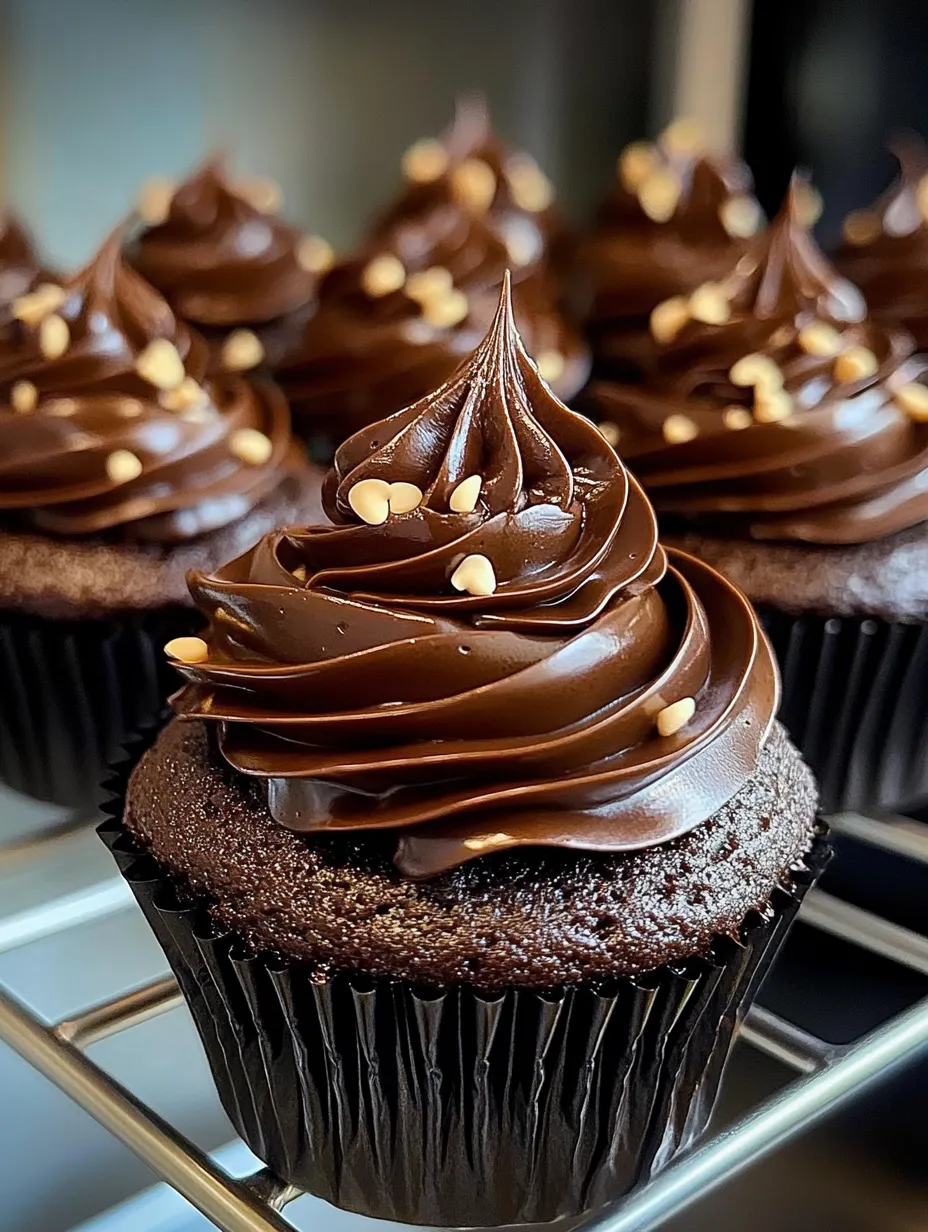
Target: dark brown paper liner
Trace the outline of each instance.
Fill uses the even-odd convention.
[[[760,608],[760,614],[779,661],[783,683],[783,700],[779,716],[820,782],[822,811],[898,809],[928,799],[928,626],[861,619],[794,616],[769,608]]]
[[[10,787],[38,799],[77,809],[99,805],[99,786],[107,765],[129,734],[160,713],[169,692],[177,686],[177,677],[164,658],[163,645],[172,637],[197,631],[203,620],[195,611],[177,607],[150,614],[77,622],[55,621],[27,614],[0,612],[0,779]]]
[[[279,1176],[343,1209],[412,1224],[480,1227],[552,1220],[597,1208],[649,1177],[703,1132],[713,1106],[736,1027],[789,926],[805,891],[827,861],[827,842],[819,838],[786,889],[776,891],[767,909],[746,921],[739,940],[719,940],[710,957],[593,987],[486,992],[467,986],[432,989],[345,973],[324,976],[275,956],[249,954],[236,935],[218,930],[202,905],[190,903],[188,890],[139,849],[121,823],[126,780],[151,736],[139,738],[114,781],[110,818],[98,827],[165,951],[195,1020],[225,1110],[249,1148]]]

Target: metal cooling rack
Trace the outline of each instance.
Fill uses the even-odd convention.
[[[173,978],[164,978],[107,1000],[58,1023],[45,1023],[0,985],[0,1038],[61,1089],[224,1232],[293,1232],[282,1211],[301,1192],[264,1170],[239,1181],[228,1176],[199,1149],[84,1055],[90,1045],[181,1005],[181,996]],[[642,1188],[583,1223],[584,1232],[648,1232],[762,1159],[928,1047],[928,997],[850,1045],[831,1045],[765,1009],[753,1007],[741,1029],[739,1039],[792,1069],[798,1077],[730,1128],[685,1155]],[[849,904],[817,888],[808,893],[799,917],[805,924],[928,976],[928,938]],[[0,915],[0,953],[135,906],[130,891],[121,877],[108,877],[45,904]],[[842,814],[830,819],[834,831],[928,866],[928,826],[905,818],[873,819],[856,814]],[[5,855],[21,861],[29,856],[29,844],[21,844]]]

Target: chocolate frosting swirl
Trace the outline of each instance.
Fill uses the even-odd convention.
[[[11,304],[14,299],[26,293],[41,279],[50,276],[43,272],[32,238],[23,224],[9,211],[0,217],[0,328],[8,323],[11,316]]]
[[[928,350],[928,149],[919,137],[909,134],[891,143],[890,148],[899,162],[899,174],[896,180],[872,206],[849,215],[844,224],[845,241],[836,255],[837,268],[863,291],[872,314],[881,321],[902,324],[912,332],[920,350]]]
[[[513,266],[515,316],[527,346],[557,394],[569,398],[584,385],[590,368],[585,344],[560,311],[556,281],[549,262],[550,245],[563,230],[554,208],[528,210],[517,206],[519,174],[542,175],[527,156],[510,154],[491,132],[485,109],[471,101],[460,104],[454,125],[436,147],[442,171],[426,182],[410,182],[395,204],[381,215],[358,250],[335,267],[321,283],[319,309],[306,326],[301,345],[276,372],[307,435],[321,433],[338,442],[358,429],[416,401],[448,378],[483,336],[493,318],[504,273]],[[387,292],[371,295],[365,278],[373,262],[396,257],[402,267],[396,284]],[[479,204],[460,195],[455,176],[476,164],[483,169],[493,195]],[[445,276],[447,284],[428,297],[415,290],[416,278],[428,270]],[[460,311],[444,317],[443,308],[459,300]]]
[[[179,316],[207,331],[262,324],[307,307],[315,298],[318,275],[301,266],[298,255],[303,233],[253,205],[226,172],[221,158],[212,158],[175,190],[164,223],[144,229],[130,249],[131,264],[161,293]]]
[[[434,394],[349,439],[340,449],[322,495],[333,526],[279,531],[215,575],[191,574],[191,594],[209,621],[207,662],[178,664],[189,683],[174,700],[179,715],[218,724],[221,751],[234,768],[266,782],[270,812],[283,826],[305,833],[396,831],[396,866],[409,877],[430,876],[487,852],[527,844],[614,851],[659,844],[703,822],[751,776],[777,706],[778,683],[769,647],[746,599],[706,565],[658,546],[654,513],[637,484],[594,427],[562,405],[539,377],[515,332],[507,285],[491,331],[471,358]],[[417,485],[423,495],[418,507],[370,526],[353,513],[352,492],[365,479]],[[458,592],[450,580],[463,559],[478,554],[490,560],[498,584],[491,593]],[[684,697],[696,700],[693,718],[674,734],[658,735],[655,716]],[[474,474],[483,480],[473,512],[453,512],[452,492]]]
[[[168,543],[192,538],[238,519],[272,491],[299,461],[290,433],[287,406],[279,391],[232,376],[206,380],[207,350],[203,340],[177,320],[166,303],[120,256],[122,234],[115,232],[86,267],[62,289],[60,306],[41,321],[12,321],[0,346],[0,513],[56,535],[94,535],[114,531],[132,539]],[[158,339],[176,347],[194,396],[186,409],[167,409],[165,396],[136,370],[143,352]],[[64,323],[66,344],[60,354],[49,354],[41,333],[49,315]],[[240,442],[259,448],[258,460],[245,461]]]
[[[649,370],[659,357],[647,330],[649,314],[658,303],[675,295],[687,295],[703,283],[723,277],[748,246],[750,236],[761,228],[764,216],[752,194],[753,183],[749,168],[738,159],[708,154],[697,131],[691,132],[689,141],[675,141],[672,135],[681,122],[667,129],[654,145],[639,141],[628,147],[618,161],[616,181],[598,213],[597,226],[583,247],[580,263],[590,299],[588,322],[596,363],[604,370]]]
[[[925,366],[912,358],[909,335],[874,324],[857,289],[836,274],[819,251],[801,218],[799,181],[795,181],[780,214],[717,289],[728,306],[724,322],[710,325],[691,318],[663,348],[660,367],[643,387],[598,384],[589,391],[593,413],[619,427],[624,455],[644,484],[659,513],[700,522],[704,528],[765,539],[798,540],[822,544],[859,543],[888,535],[928,518],[928,426],[904,408],[908,394],[925,401],[926,391],[915,383]],[[776,375],[772,394],[789,408],[780,419],[765,415],[763,390],[733,383],[732,366],[747,355],[762,356]],[[862,359],[860,374],[842,372],[842,363]],[[825,352],[805,331],[821,334],[825,325]]]

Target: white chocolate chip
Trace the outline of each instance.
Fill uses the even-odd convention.
[[[451,511],[457,513],[471,513],[476,509],[482,487],[482,478],[478,473],[468,477],[456,485],[449,498],[449,506]]]
[[[751,426],[753,419],[751,412],[746,408],[738,406],[733,406],[726,409],[723,415],[723,422],[725,427],[730,430],[742,430]]]
[[[296,249],[296,259],[301,268],[307,272],[318,274],[324,273],[330,269],[334,263],[335,257],[334,249],[324,238],[314,235],[306,235],[300,240]]]
[[[805,227],[810,228],[818,221],[822,214],[824,206],[822,197],[818,190],[811,184],[799,182],[794,189],[796,196],[798,219]]]
[[[209,397],[205,390],[191,377],[186,376],[179,385],[172,389],[160,390],[158,397],[158,402],[163,408],[172,412],[178,412],[185,411],[193,407],[206,406],[209,401]]]
[[[293,576],[300,582],[305,583],[307,579],[307,569],[305,564],[299,564],[291,571]]]
[[[437,328],[449,328],[460,323],[468,316],[469,306],[466,295],[461,290],[454,290],[444,296],[431,299],[422,304],[422,315],[425,321],[430,325]]]
[[[756,386],[755,391],[754,420],[759,423],[772,423],[779,422],[789,417],[793,410],[793,399],[784,389],[766,389]]]
[[[497,191],[497,180],[492,168],[481,159],[471,158],[463,162],[452,171],[451,176],[452,193],[458,202],[477,212],[487,211],[492,203]]]
[[[446,171],[448,164],[448,155],[443,145],[435,139],[422,139],[407,149],[402,158],[402,169],[405,177],[415,183],[427,183],[435,181]]]
[[[705,134],[701,125],[692,118],[681,117],[669,124],[659,135],[658,142],[668,155],[690,157],[701,153],[705,147]]]
[[[137,373],[149,383],[162,390],[173,389],[180,385],[184,379],[185,373],[183,362],[177,349],[169,339],[159,338],[148,344],[139,355],[135,365]]]
[[[682,296],[674,296],[660,303],[652,310],[649,320],[650,331],[654,339],[662,345],[672,342],[681,329],[690,319],[690,310],[688,300]]]
[[[207,661],[209,653],[208,645],[202,638],[189,636],[173,638],[164,646],[164,652],[168,657],[184,663],[195,664]]]
[[[549,384],[556,382],[563,376],[566,368],[565,356],[555,349],[547,349],[537,353],[536,364],[539,375]]]
[[[405,293],[414,300],[422,304],[434,299],[442,298],[453,291],[453,282],[451,273],[442,266],[433,266],[409,275],[404,286]]]
[[[671,704],[659,711],[656,717],[656,727],[661,737],[668,737],[674,735],[690,722],[695,713],[696,705],[694,698],[690,697],[685,697]]]
[[[910,383],[900,387],[894,394],[894,399],[897,405],[909,416],[917,422],[928,422],[928,387],[918,383]]]
[[[153,177],[144,183],[137,204],[137,211],[143,222],[152,227],[161,225],[167,221],[177,186],[176,181],[163,177]]]
[[[235,192],[258,212],[269,215],[277,213],[283,204],[283,195],[280,187],[272,178],[260,176],[258,177],[246,177],[237,181],[234,186]]]
[[[648,218],[657,223],[667,222],[673,215],[680,198],[681,186],[679,179],[672,171],[666,168],[659,168],[651,173],[638,188],[637,196],[642,209]]]
[[[111,482],[118,484],[128,483],[137,478],[142,473],[143,465],[141,461],[135,454],[128,450],[120,449],[108,455],[105,464],[106,473]]]
[[[681,414],[672,414],[664,420],[662,427],[662,434],[666,442],[670,444],[680,444],[689,442],[698,436],[698,426],[686,416]]]
[[[719,218],[727,234],[733,238],[748,238],[756,234],[762,225],[763,217],[759,204],[754,198],[746,195],[737,195],[727,199],[719,209]]]
[[[414,484],[402,481],[389,483],[388,501],[390,513],[398,515],[413,511],[421,504],[423,497],[423,491]]]
[[[239,372],[249,371],[261,364],[265,357],[265,350],[260,338],[252,331],[244,328],[235,330],[226,338],[221,351],[221,363],[228,371]]]
[[[783,380],[782,372],[772,359],[759,353],[751,353],[738,360],[729,370],[729,378],[734,385],[741,387],[752,386],[770,390],[782,388]]]
[[[845,240],[853,246],[866,246],[878,238],[882,232],[882,223],[879,215],[872,211],[866,210],[857,210],[847,215],[842,226],[842,233]]]
[[[268,436],[254,428],[240,428],[232,432],[229,438],[229,447],[231,452],[244,463],[255,466],[263,465],[268,462],[273,452],[273,443]]]
[[[373,478],[359,481],[349,490],[347,497],[350,507],[361,520],[369,525],[379,525],[387,521],[390,511],[389,499],[390,495],[390,484],[382,480]]]
[[[506,169],[506,176],[514,203],[518,208],[531,213],[539,213],[548,209],[552,203],[554,195],[553,187],[550,181],[533,160],[524,155],[519,155],[509,160]]]
[[[406,271],[401,261],[393,254],[384,253],[372,259],[362,271],[361,282],[363,290],[373,298],[379,298],[401,289],[406,281]]]
[[[823,322],[816,321],[801,328],[797,336],[798,345],[806,354],[824,358],[831,358],[840,353],[843,345],[840,333],[833,327]]]
[[[39,348],[43,356],[50,361],[59,358],[67,351],[70,342],[70,331],[66,321],[54,312],[42,320],[39,327]]]
[[[842,383],[852,383],[866,378],[873,375],[878,371],[879,363],[874,353],[864,346],[853,346],[836,357],[833,368],[833,373],[836,380]]]
[[[48,315],[57,311],[65,303],[67,296],[63,288],[51,283],[44,283],[26,295],[15,298],[11,305],[13,316],[27,325],[36,326]]]
[[[598,424],[598,429],[601,434],[608,444],[614,448],[619,442],[621,438],[621,432],[619,426],[611,421],[604,421]]]
[[[688,303],[689,313],[694,320],[711,325],[720,325],[725,323],[731,318],[731,306],[720,285],[714,282],[705,282],[690,295]]]
[[[623,151],[618,161],[617,170],[620,181],[627,191],[635,193],[658,166],[658,157],[653,146],[643,140],[629,144]]]
[[[483,554],[472,554],[465,557],[457,567],[451,577],[451,584],[459,591],[478,596],[491,596],[498,586],[491,561]]]
[[[23,380],[15,383],[12,388],[10,397],[12,406],[15,411],[22,414],[28,413],[35,409],[38,401],[38,391],[36,386],[28,380]]]

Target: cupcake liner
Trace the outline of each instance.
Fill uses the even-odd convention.
[[[0,612],[0,669],[4,683],[0,693],[0,779],[10,787],[38,799],[76,809],[94,807],[99,803],[99,784],[109,761],[129,734],[161,710],[170,691],[177,686],[177,677],[164,658],[163,646],[171,637],[196,631],[203,621],[195,611],[177,607],[153,613],[78,622],[55,621],[29,614]]]
[[[928,709],[924,701],[928,677],[928,626],[870,619],[831,618],[809,615],[797,617],[763,606],[758,610],[778,658],[783,682],[783,700],[779,717],[819,779],[823,811],[896,809],[928,800]]]
[[[412,1224],[479,1227],[552,1220],[596,1209],[652,1175],[702,1132],[710,1116],[737,1025],[787,931],[805,891],[827,862],[827,843],[822,836],[763,912],[752,913],[737,939],[719,939],[708,957],[600,986],[568,986],[544,992],[514,988],[491,992],[464,985],[431,988],[344,972],[324,973],[274,955],[250,953],[239,937],[218,927],[180,879],[169,876],[121,825],[129,772],[154,736],[149,732],[136,739],[109,785],[114,793],[99,830],[167,955],[197,1026],[224,1108],[244,1141],[279,1177],[346,1210]]]

